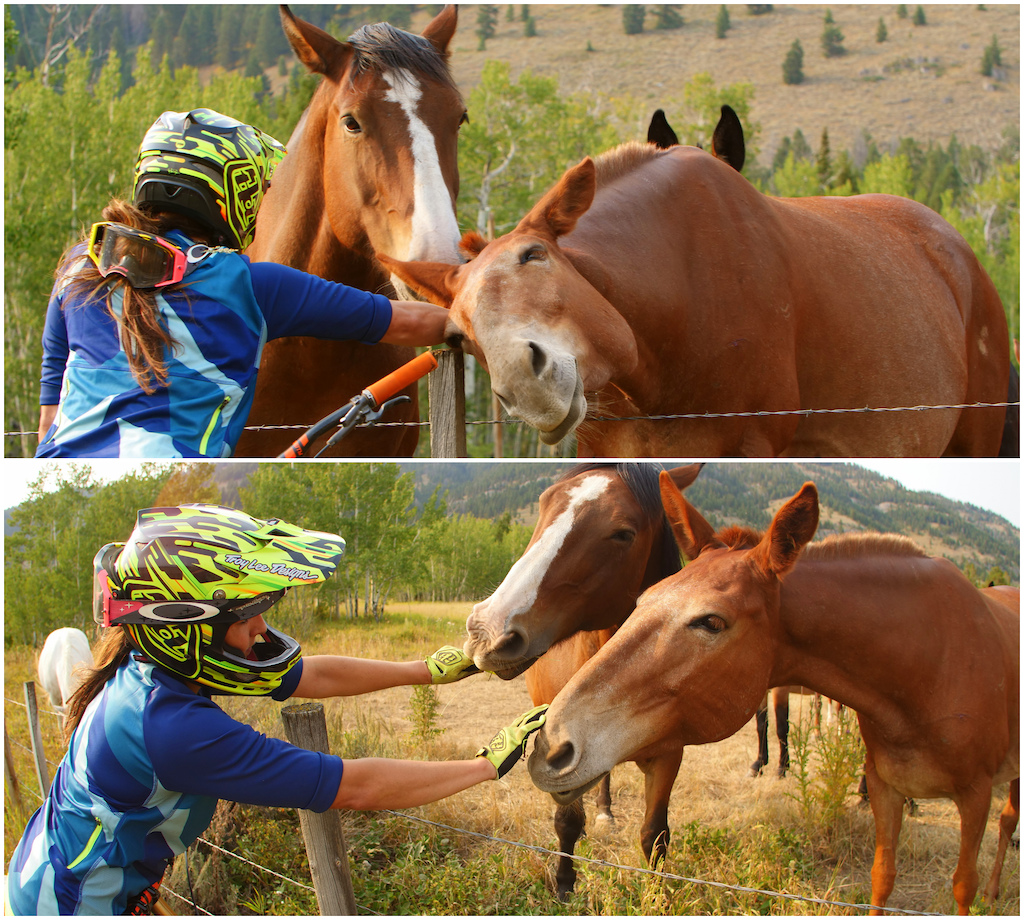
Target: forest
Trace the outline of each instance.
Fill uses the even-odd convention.
[[[5,456],[27,456],[34,452],[43,318],[57,262],[112,197],[128,193],[139,138],[161,111],[206,106],[249,122],[286,142],[317,83],[299,67],[284,41],[275,7],[262,5],[154,4],[51,7],[19,5],[5,7]],[[943,143],[922,143],[909,136],[884,146],[863,134],[855,150],[833,149],[826,125],[815,138],[796,130],[779,144],[770,162],[758,162],[760,126],[749,119],[756,88],[746,81],[717,85],[706,72],[687,77],[682,94],[685,104],[672,123],[682,142],[706,144],[722,103],[734,107],[745,127],[748,155],[744,173],[761,190],[781,196],[842,195],[873,191],[912,197],[935,209],[964,235],[999,289],[1011,330],[1019,329],[1019,129],[1005,131],[1000,147],[988,150],[954,136]],[[514,78],[509,63],[489,58],[466,100],[471,119],[460,134],[459,161],[461,184],[458,211],[462,227],[501,234],[511,228],[568,165],[636,136],[636,100],[606,97],[598,91],[561,94],[556,80],[524,71]],[[415,8],[407,5],[359,6],[298,5],[295,11],[342,38],[362,23],[385,16],[399,26],[407,25]],[[494,418],[485,372],[471,361],[467,371],[467,417],[471,422]],[[533,432],[518,424],[504,438],[504,456],[544,455]],[[480,424],[468,428],[469,452],[474,457],[494,456],[495,426]]]

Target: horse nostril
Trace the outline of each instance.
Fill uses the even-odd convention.
[[[546,758],[547,763],[551,768],[560,772],[570,768],[574,765],[576,759],[574,745],[569,741],[563,741],[554,748],[549,751]]]
[[[511,630],[503,635],[493,648],[493,653],[499,653],[508,660],[517,660],[525,656],[528,645],[528,641],[526,636],[516,630]]]
[[[527,343],[531,353],[531,364],[533,372],[536,377],[540,377],[547,366],[548,362],[545,350],[542,346],[535,342],[531,341]]]

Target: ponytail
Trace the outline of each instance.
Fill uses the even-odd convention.
[[[64,725],[65,743],[69,742],[72,733],[79,724],[87,707],[121,666],[127,661],[132,648],[123,627],[112,627],[107,629],[97,652],[95,668],[85,670],[85,678],[68,702]]]
[[[168,384],[167,357],[178,345],[162,322],[156,292],[152,290],[136,290],[123,275],[113,275],[103,278],[91,259],[78,257],[69,250],[62,259],[57,271],[58,278],[66,277],[68,291],[84,303],[102,300],[107,312],[118,325],[122,347],[127,357],[132,374],[141,389],[148,395]],[[160,235],[170,229],[180,229],[184,221],[173,215],[144,212],[128,202],[113,198],[102,214],[103,220],[121,223],[138,230]],[[121,317],[117,317],[112,304],[112,296],[119,291],[122,297]],[[182,228],[189,232],[192,228]]]

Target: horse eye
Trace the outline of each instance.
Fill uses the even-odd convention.
[[[470,122],[470,119],[467,112],[463,112],[460,118],[459,123],[459,127]]]
[[[635,531],[628,529],[623,529],[615,532],[611,535],[611,539],[616,542],[623,543],[631,543],[634,539],[636,535]]]
[[[348,132],[353,133],[360,133],[362,130],[358,121],[351,115],[344,115],[341,120],[343,125]]]
[[[700,629],[713,634],[719,633],[723,631],[727,628],[726,622],[720,617],[714,614],[710,614],[699,618],[691,623],[690,627],[694,629]]]
[[[525,264],[532,261],[543,261],[546,255],[545,250],[540,246],[532,246],[523,252],[520,257],[520,264]]]

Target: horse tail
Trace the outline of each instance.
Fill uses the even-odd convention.
[[[1016,458],[1020,457],[1020,380],[1018,371],[1011,361],[1008,387],[1006,415],[998,456]]]

